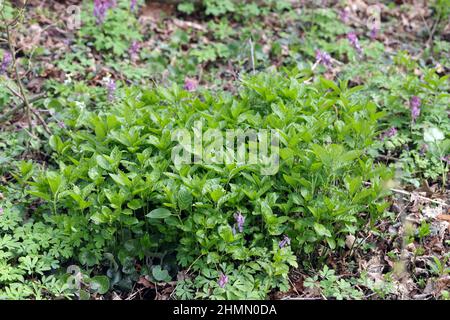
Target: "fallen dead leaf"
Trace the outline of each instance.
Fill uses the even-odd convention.
[[[142,285],[147,288],[155,288],[155,285],[148,280],[143,276],[141,277],[140,278],[137,283]]]
[[[450,222],[450,215],[445,214],[441,214],[437,216],[437,219]]]
[[[346,237],[345,243],[348,249],[349,249],[353,248],[356,238],[352,235],[351,234]]]

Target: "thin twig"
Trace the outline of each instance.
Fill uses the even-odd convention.
[[[25,107],[25,103],[23,102],[22,102],[4,114],[0,116],[0,122],[6,121],[8,118],[20,110],[24,107]],[[29,102],[32,103],[45,97],[46,95],[45,93],[42,93],[38,94],[29,98]]]
[[[43,119],[39,113],[36,109],[30,109],[37,118],[42,125],[45,131],[50,135],[52,134],[51,131],[48,126],[44,119]]]
[[[204,254],[202,254],[196,258],[188,268],[185,273],[187,275],[192,267]]]
[[[26,108],[26,113],[28,122],[29,130],[34,137],[34,129],[32,124],[31,113],[31,106],[26,93],[20,77],[16,57],[16,53],[11,33],[10,27],[14,25],[22,15],[25,8],[29,0],[26,0],[23,6],[20,10],[18,14],[12,22],[7,23],[3,11],[1,13],[2,19],[5,24],[6,39],[7,39],[9,49],[11,53],[13,70],[15,75],[15,79],[19,88],[21,98],[23,101]],[[11,91],[17,95],[14,90]]]
[[[296,288],[295,284],[293,283],[289,276],[288,275],[288,280],[290,283],[292,287],[297,294],[299,297],[300,295],[297,289]]]
[[[250,37],[249,41],[251,57],[251,64],[254,76],[256,74],[255,65],[254,47],[253,43],[251,38]]]
[[[402,194],[416,197],[426,201],[434,203],[445,206],[450,206],[450,205],[444,202],[436,200],[426,197],[416,194],[411,193],[404,190],[398,189],[390,188],[391,191]]]
[[[416,194],[403,190],[394,188],[390,188],[391,191],[412,197],[416,197],[426,201],[430,202],[444,206],[450,206],[450,205],[445,202],[436,200],[426,197]],[[369,182],[365,182],[366,185],[373,185]]]

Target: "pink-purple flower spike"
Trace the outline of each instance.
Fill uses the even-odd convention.
[[[288,236],[284,235],[282,240],[279,243],[279,248],[282,248],[286,246],[286,245],[290,245],[290,238]]]
[[[1,74],[5,73],[7,69],[12,62],[12,56],[10,52],[9,51],[5,51],[3,55],[2,64],[1,62],[0,69],[0,74]]]
[[[113,101],[115,97],[116,85],[115,81],[113,79],[109,79],[107,83],[106,82],[106,86],[108,94],[108,101]]]
[[[348,24],[349,18],[349,10],[346,8],[340,11],[340,18],[342,22],[346,24],[347,22]]]
[[[360,44],[357,36],[355,32],[350,32],[347,36],[348,39],[350,43],[355,49],[358,53],[360,55],[362,55],[362,48]]]
[[[218,281],[218,285],[222,288],[224,288],[228,282],[229,281],[228,276],[224,275],[226,274],[221,273]]]
[[[415,96],[413,96],[410,101],[411,117],[414,123],[419,116],[421,111],[420,107],[421,103],[421,99],[419,97]]]
[[[331,67],[332,64],[331,57],[327,52],[316,50],[316,63],[320,63],[327,67]]]
[[[116,4],[116,0],[94,0],[94,7],[93,14],[96,19],[97,24],[102,24],[106,18],[106,14],[108,10],[115,7],[117,3]]]
[[[245,221],[245,217],[239,212],[235,214],[234,213],[234,218],[235,218],[238,229],[241,234],[243,232],[243,228]]]
[[[198,86],[198,81],[194,79],[187,77],[185,78],[184,89],[191,92],[196,91],[196,90]]]
[[[375,26],[374,26],[371,28],[370,35],[371,40],[375,40],[378,34],[379,29]]]
[[[382,141],[386,138],[389,138],[395,136],[398,132],[396,128],[394,127],[392,127],[390,128],[381,134],[380,138]]]
[[[134,11],[136,9],[137,5],[137,0],[131,0],[130,7],[130,11]]]
[[[129,49],[130,60],[135,61],[137,60],[140,49],[140,46],[139,42],[135,41],[133,41]]]

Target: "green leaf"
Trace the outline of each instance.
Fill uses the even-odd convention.
[[[102,155],[97,155],[96,158],[97,164],[103,169],[109,171],[111,171],[111,165],[109,161]]]
[[[193,198],[191,193],[184,187],[181,187],[178,193],[177,199],[178,201],[178,206],[181,210],[185,210],[191,207],[192,205]]]
[[[314,228],[316,232],[319,236],[331,237],[331,234],[329,230],[323,225],[318,223],[314,223]]]
[[[333,250],[336,248],[336,240],[335,242],[334,238],[328,237],[330,238],[326,238],[326,240],[330,248]]]
[[[330,88],[337,93],[341,92],[340,88],[332,81],[322,77],[321,76],[320,81],[326,88]]]
[[[108,277],[106,276],[96,276],[90,279],[90,286],[92,290],[99,293],[100,294],[106,294],[108,291],[110,287],[110,282]]]
[[[426,142],[430,142],[434,143],[438,141],[442,140],[445,138],[443,133],[439,128],[433,127],[432,128],[428,128],[424,130],[424,141]]]
[[[163,270],[159,264],[152,269],[152,274],[154,278],[156,281],[160,281],[167,282],[171,280],[171,278],[167,270],[164,269]]]
[[[146,215],[146,217],[153,219],[163,219],[168,217],[171,216],[171,212],[168,209],[164,208],[158,208],[151,211],[151,212]]]
[[[63,179],[62,175],[61,175],[56,172],[49,171],[46,175],[47,179],[47,181],[53,194],[54,195],[58,193],[63,184]]]
[[[39,198],[41,198],[47,201],[51,201],[51,196],[49,194],[35,190],[28,190],[27,193],[31,195],[35,196]]]
[[[142,208],[143,204],[142,200],[138,199],[133,199],[132,201],[128,202],[127,206],[129,206],[127,207],[133,210],[137,210],[141,208]]]
[[[219,188],[215,190],[211,192],[210,191],[210,195],[213,200],[213,201],[217,203],[221,197],[225,194],[225,191],[221,188]]]
[[[120,185],[125,186],[131,186],[131,182],[128,178],[126,174],[121,171],[119,171],[119,174],[110,174],[111,178],[117,183]]]
[[[234,240],[234,236],[232,230],[232,228],[228,225],[226,226],[220,226],[218,230],[220,237],[228,243],[233,242]]]

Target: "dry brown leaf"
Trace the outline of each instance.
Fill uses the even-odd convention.
[[[450,215],[445,214],[441,214],[437,216],[437,219],[450,222]]]
[[[147,288],[155,288],[155,285],[148,280],[143,276],[141,277],[140,278],[137,283],[142,285]]]

